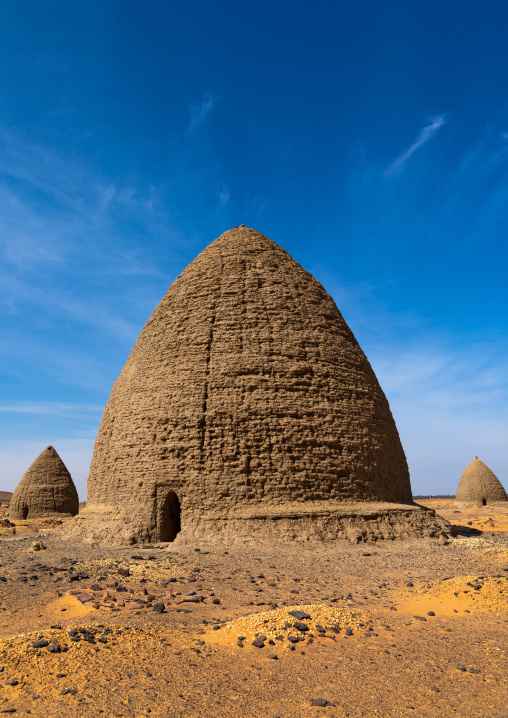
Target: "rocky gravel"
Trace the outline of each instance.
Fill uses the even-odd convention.
[[[502,534],[456,539],[444,546],[435,541],[381,542],[365,551],[360,545],[302,543],[275,549],[265,545],[242,548],[196,544],[177,549],[171,545],[110,549],[58,542],[58,530],[44,533],[45,550],[31,551],[32,536],[5,535],[0,544],[0,711],[13,711],[18,715],[87,716],[258,716],[261,711],[268,718],[316,715],[339,716],[451,716],[466,711],[484,718],[505,718],[508,699],[506,636],[508,613],[508,540]]]

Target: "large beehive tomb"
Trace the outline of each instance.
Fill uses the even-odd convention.
[[[209,539],[238,537],[291,539],[348,537],[355,541],[399,535],[437,535],[448,526],[430,512],[413,504],[407,464],[388,402],[368,361],[335,304],[322,286],[280,247],[257,231],[241,226],[228,231],[209,245],[176,279],[144,327],[113,389],[97,436],[88,483],[88,507],[71,523],[73,532],[90,540],[171,541],[177,536]]]
[[[79,498],[72,477],[57,452],[52,446],[47,446],[26,471],[11,497],[9,515],[11,519],[27,519],[47,517],[65,517],[77,515],[79,508]]]
[[[484,505],[508,501],[508,497],[501,483],[495,474],[476,456],[466,467],[460,479],[456,494],[456,502],[466,504]]]

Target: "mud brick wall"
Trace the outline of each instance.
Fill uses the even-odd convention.
[[[412,499],[407,464],[388,402],[368,361],[335,304],[324,288],[283,249],[253,229],[237,226],[214,241],[176,279],[144,327],[119,378],[114,385],[98,433],[88,483],[88,503],[120,506],[134,518],[153,524],[168,489],[176,493],[183,511],[231,508],[240,505],[329,499],[411,503]]]
[[[508,497],[501,483],[495,474],[476,456],[468,465],[465,469],[462,475],[457,489],[456,498],[457,502],[470,503],[481,505],[485,503],[488,504],[501,501],[508,501]]]
[[[52,446],[47,446],[25,473],[13,494],[10,504],[9,515],[11,519],[24,519],[39,518],[47,516],[62,516],[77,515],[79,508],[79,499],[74,483],[69,472],[57,452]]]

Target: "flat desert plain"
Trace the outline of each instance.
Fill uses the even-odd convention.
[[[184,545],[136,546],[120,549],[61,542],[56,521],[20,521],[12,525],[4,518],[0,532],[0,713],[21,716],[151,716],[264,717],[325,716],[436,716],[473,715],[477,718],[505,718],[508,714],[508,507],[456,508],[451,500],[422,500],[454,524],[458,534],[445,545],[435,540],[398,541],[353,545],[342,542],[323,544],[306,542],[281,545]]]

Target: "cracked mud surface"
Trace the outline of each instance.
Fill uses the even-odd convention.
[[[296,716],[452,716],[469,712],[481,718],[505,718],[508,699],[506,640],[508,624],[508,536],[501,530],[458,536],[444,546],[433,540],[381,542],[367,546],[338,543],[249,548],[208,546],[202,542],[182,547],[107,549],[59,542],[58,528],[45,526],[35,535],[27,524],[18,526],[15,536],[4,527],[0,544],[0,710],[21,716],[259,716],[286,718]],[[34,538],[48,546],[46,550],[29,551]],[[488,523],[481,511],[470,521]],[[310,617],[299,619],[288,612],[294,610]],[[264,636],[261,649],[251,644]],[[494,525],[503,521],[491,512]]]

